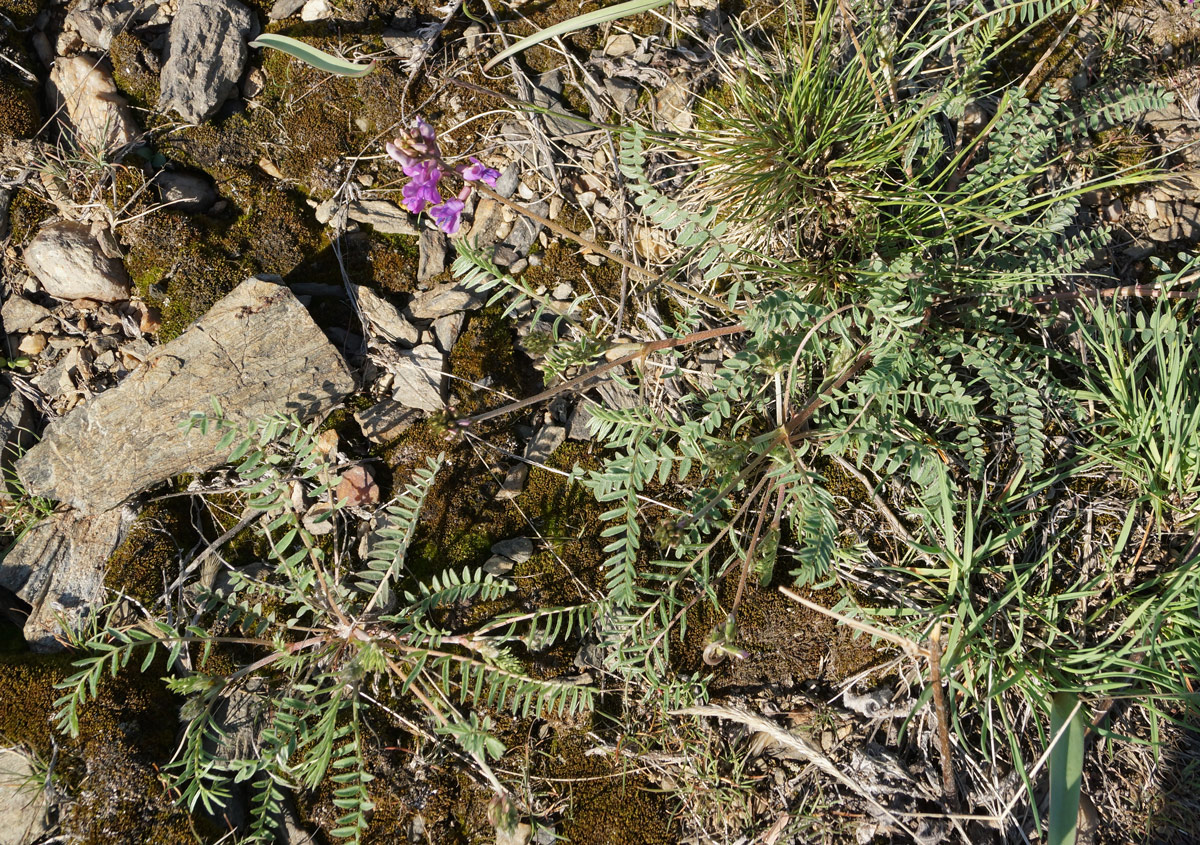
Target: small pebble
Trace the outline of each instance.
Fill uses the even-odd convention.
[[[23,338],[18,347],[19,351],[32,356],[38,355],[47,347],[47,339],[42,333],[32,333]]]

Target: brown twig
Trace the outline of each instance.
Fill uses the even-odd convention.
[[[1029,304],[1044,304],[1052,302],[1063,302],[1078,301],[1090,298],[1094,299],[1152,296],[1160,296],[1179,299],[1195,299],[1200,292],[1171,290],[1157,284],[1137,284],[1092,290],[1070,291],[1038,295],[1029,298]],[[1178,280],[1175,284],[1184,285],[1200,280],[1200,273],[1193,273]]]
[[[941,620],[934,625],[929,642],[929,661],[934,705],[937,721],[939,743],[941,756],[943,796],[948,803],[952,804],[956,803],[957,795],[949,735],[949,724],[942,686],[940,663],[942,655],[940,640]]]
[[[614,369],[658,351],[743,332],[747,329],[744,324],[739,323],[691,333],[683,338],[667,338],[644,343],[636,351],[596,367],[564,383],[548,389],[528,398],[507,404],[499,408],[457,421],[458,427],[466,427],[498,416],[516,411],[569,391],[581,388],[592,380]]]

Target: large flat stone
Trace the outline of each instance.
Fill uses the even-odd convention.
[[[216,433],[184,432],[179,425],[194,411],[206,411],[215,396],[228,419],[240,424],[278,411],[308,417],[329,409],[356,387],[344,360],[286,286],[249,278],[176,339],[157,349],[117,387],[98,395],[48,426],[42,440],[17,462],[16,470],[29,493],[65,502],[88,515],[110,509],[139,492],[181,473],[205,471],[224,462],[225,454],[216,450]]]

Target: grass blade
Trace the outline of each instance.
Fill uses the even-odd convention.
[[[1074,845],[1076,838],[1084,756],[1084,727],[1078,696],[1072,693],[1057,693],[1053,700],[1051,712],[1051,734],[1053,743],[1048,762],[1048,774],[1050,782],[1047,845]]]
[[[375,67],[374,61],[364,65],[344,60],[291,37],[275,34],[264,33],[248,45],[252,47],[263,47],[275,49],[300,60],[319,70],[346,77],[360,77],[371,73]]]
[[[604,9],[577,16],[539,31],[510,45],[490,60],[484,67],[484,71],[489,70],[501,61],[543,41],[589,27],[651,10],[666,4],[670,0],[630,0]]]

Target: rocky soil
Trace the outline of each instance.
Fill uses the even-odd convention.
[[[217,401],[228,419],[244,422],[276,411],[326,419],[339,468],[337,495],[367,522],[394,482],[441,447],[436,418],[480,412],[541,389],[544,345],[557,313],[608,315],[613,337],[660,338],[662,319],[628,301],[628,272],[492,198],[473,196],[462,234],[537,296],[510,315],[454,280],[452,239],[399,205],[401,176],[382,146],[419,113],[436,125],[448,154],[474,155],[501,172],[497,194],[643,264],[668,259],[667,240],[634,214],[616,169],[611,138],[565,115],[618,124],[633,114],[675,132],[696,125],[695,97],[715,82],[711,42],[743,8],[700,0],[675,5],[679,25],[693,36],[674,44],[661,21],[647,14],[566,38],[570,61],[546,46],[528,51],[500,84],[480,70],[501,42],[494,27],[450,6],[378,0],[0,0],[0,222],[5,370],[0,377],[0,462],[8,482],[3,509],[10,546],[0,565],[5,652],[0,660],[0,740],[15,747],[0,758],[0,783],[25,782],[59,750],[47,742],[50,684],[63,676],[64,628],[119,591],[152,603],[196,555],[242,517],[221,511],[216,439],[179,424]],[[586,430],[589,403],[627,404],[628,391],[610,382],[490,423],[479,432],[489,446],[453,447],[454,476],[438,488],[422,563],[428,570],[481,564],[496,576],[526,578],[548,597],[570,591],[555,559],[582,584],[602,581],[594,504],[581,502],[549,471],[597,461]],[[163,799],[146,797],[173,739],[100,715],[93,739],[62,751],[75,757],[62,788],[0,792],[0,843],[217,841],[220,824],[198,831]],[[814,724],[824,750],[854,747],[860,779],[879,783],[892,758],[865,736],[894,735],[899,719],[866,690],[822,705],[820,695],[884,658],[825,619],[774,603],[774,594],[758,598],[760,655],[722,681],[737,703]],[[1151,3],[1128,7],[1116,23],[1124,33],[1162,32],[1138,49],[1177,95],[1175,108],[1142,118],[1147,137],[1179,152],[1178,178],[1129,195],[1096,194],[1085,199],[1118,232],[1113,261],[1131,281],[1147,273],[1149,258],[1200,242],[1200,180],[1195,173],[1200,75],[1193,57],[1197,20],[1173,6]],[[397,804],[379,809],[393,824],[379,841],[485,841],[484,792],[454,771],[429,772],[380,752]],[[558,821],[541,828],[579,842],[677,842],[678,820],[667,821],[653,776],[632,776],[633,798],[589,786],[556,795]],[[289,58],[249,46],[259,32],[284,32],[378,69],[360,80],[331,79]],[[609,778],[621,765],[615,742],[578,751],[579,731],[530,771],[547,782]],[[1068,87],[1105,60],[1100,33],[1090,33],[1051,72]],[[133,718],[177,725],[179,703],[157,691],[127,691]],[[315,798],[290,809],[289,842],[320,841],[321,811]],[[533,23],[505,18],[516,36],[577,13],[579,5],[561,0],[526,10]],[[920,798],[929,786],[901,767],[890,788]],[[795,761],[769,769],[782,791],[803,772]],[[570,671],[587,670],[586,658],[565,658]],[[533,102],[547,113],[523,111],[514,102]]]

